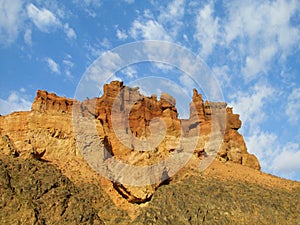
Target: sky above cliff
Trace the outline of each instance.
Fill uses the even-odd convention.
[[[18,0],[0,0],[0,114],[4,115],[17,110],[29,110],[37,89],[42,89],[72,98],[75,94],[76,88],[87,68],[100,56],[121,45],[142,40],[160,40],[174,43],[189,50],[205,62],[212,72],[227,103],[234,108],[234,112],[239,114],[244,126],[240,130],[244,137],[249,151],[258,157],[263,171],[287,178],[300,180],[300,50],[300,2],[296,0],[278,0],[270,1],[250,0],[240,1],[236,0],[220,1],[186,1],[182,0],[166,1],[148,1],[126,0],[121,1],[87,0],[54,1],[46,0],[26,1]],[[190,97],[195,84],[190,77],[177,69],[155,63],[147,62],[124,67],[110,79],[122,79],[127,84],[138,84],[142,86],[147,77],[155,77],[153,87],[163,79],[171,81],[171,89],[181,91]],[[179,111],[182,117],[186,117],[189,113],[183,109]],[[189,105],[187,101],[177,102],[184,108]]]

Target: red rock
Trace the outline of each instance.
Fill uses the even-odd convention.
[[[174,98],[166,93],[162,93],[159,101],[155,95],[148,97],[141,95],[138,89],[124,86],[123,82],[114,81],[109,84],[104,85],[104,94],[99,98],[87,99],[81,102],[39,90],[33,103],[31,112],[15,113],[0,118],[0,132],[2,136],[7,135],[21,155],[25,152],[30,152],[34,146],[40,153],[47,148],[44,158],[57,161],[71,158],[84,162],[83,158],[79,160],[80,152],[76,144],[76,139],[72,125],[72,110],[74,106],[83,116],[95,118],[96,127],[100,138],[105,139],[110,153],[116,158],[126,163],[139,166],[152,165],[171,155],[178,146],[181,135],[194,137],[199,135],[199,140],[194,150],[194,154],[199,160],[206,156],[206,144],[209,140],[212,130],[212,125],[216,124],[221,133],[224,133],[223,141],[217,157],[222,162],[230,161],[259,170],[260,166],[256,157],[248,153],[243,137],[237,130],[242,126],[238,115],[233,113],[231,108],[227,108],[226,103],[205,101],[195,88],[190,106],[190,118],[186,120],[180,120],[175,106],[176,102]],[[158,125],[160,120],[165,126],[166,132],[159,145],[147,152],[134,151],[138,146],[139,138],[151,138],[151,123],[155,120],[155,126],[160,128],[159,133],[163,130]],[[141,191],[142,189],[124,186],[124,190],[130,190],[132,201],[143,201],[142,196],[149,198],[149,192],[151,195],[159,183],[143,190],[151,190],[151,192]],[[124,129],[126,134],[132,133],[137,139],[129,146],[125,146],[115,132],[115,127]],[[127,125],[123,122],[128,119]],[[223,117],[225,122],[221,124]],[[111,117],[116,114],[116,118]]]
[[[72,109],[73,103],[74,105],[75,100],[71,99],[67,99],[66,97],[60,97],[55,94],[51,93],[49,93],[46,91],[38,90],[31,109],[33,111],[41,112],[56,113],[70,113]]]
[[[229,128],[239,130],[237,129],[241,128],[241,126],[242,124],[238,114],[233,114],[232,109],[233,108],[227,108],[227,116],[226,114],[227,125]]]

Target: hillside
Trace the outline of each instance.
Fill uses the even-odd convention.
[[[175,98],[163,92],[159,99],[155,96],[148,97],[141,95],[137,88],[125,87],[122,82],[115,81],[104,86],[104,95],[98,98],[88,99],[82,102],[58,96],[44,91],[38,91],[30,112],[16,112],[6,116],[0,116],[0,133],[1,201],[0,224],[7,224],[295,224],[300,223],[300,183],[283,179],[263,173],[256,157],[248,153],[243,137],[238,133],[241,123],[238,116],[223,102],[214,103],[203,100],[201,95],[195,89],[190,106],[190,118],[185,120],[178,118]]]

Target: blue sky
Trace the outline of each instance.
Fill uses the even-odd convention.
[[[176,0],[172,1],[148,1],[126,0],[122,1],[80,0],[61,1],[43,0],[28,1],[16,0],[0,0],[0,114],[5,115],[16,110],[29,110],[37,89],[42,89],[69,97],[74,97],[77,85],[87,68],[102,54],[121,45],[140,40],[159,40],[171,42],[190,50],[204,61],[214,74],[221,88],[225,101],[234,108],[234,112],[239,114],[244,126],[240,131],[244,136],[249,152],[254,153],[260,160],[263,171],[287,178],[300,180],[300,50],[300,2],[296,0],[285,0],[263,1],[259,0],[195,1]],[[153,65],[148,62],[127,67],[117,73],[114,78],[122,79],[127,84],[133,83],[138,84],[138,80],[148,76],[156,76],[171,80],[190,96],[195,83],[187,76],[175,68],[170,69],[165,65]],[[189,112],[180,112],[183,117]]]

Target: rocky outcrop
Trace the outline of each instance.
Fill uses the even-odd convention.
[[[222,144],[218,150],[217,159],[224,162],[230,161],[250,167],[255,169],[260,170],[260,165],[257,159],[254,155],[248,153],[247,148],[242,135],[238,133],[238,129],[241,128],[242,124],[238,114],[233,114],[232,108],[228,107],[226,103],[222,102],[213,102],[203,101],[202,95],[198,93],[194,88],[192,101],[190,105],[190,116],[189,120],[185,122],[189,125],[188,132],[194,135],[200,135],[200,139],[198,144],[195,150],[195,154],[202,155],[206,152],[205,146],[205,142],[208,142],[211,134],[212,123],[212,119],[217,120],[221,118],[221,120],[224,119],[225,123],[220,123],[219,131],[223,134],[223,139]],[[214,118],[212,118],[212,111],[214,114]]]
[[[112,157],[125,163],[135,166],[141,166],[154,165],[184,149],[181,138],[199,138],[193,150],[195,157],[201,160],[213,151],[217,152],[217,159],[223,162],[232,162],[256,169],[260,169],[259,163],[255,156],[248,153],[243,137],[237,132],[241,125],[239,115],[233,114],[232,108],[228,108],[225,102],[215,102],[204,101],[199,93],[194,88],[190,111],[190,118],[185,120],[178,118],[175,99],[167,93],[163,93],[158,97],[154,95],[147,97],[140,94],[139,89],[125,86],[122,82],[114,81],[104,86],[104,94],[100,98],[87,99],[81,102],[52,94],[45,91],[38,91],[30,112],[17,112],[4,117],[0,116],[0,133],[2,137],[1,152],[12,155],[18,155],[22,158],[36,158],[40,160],[53,161],[72,177],[71,169],[65,169],[66,166],[77,168],[89,168],[76,142],[76,136],[73,129],[75,114],[79,113],[82,118],[92,118],[95,123],[98,137],[109,154],[103,158],[108,159]],[[161,174],[161,181],[154,184],[139,188],[122,184],[115,183],[114,188],[131,202],[143,202],[149,200],[155,191],[168,176]],[[215,141],[212,126],[222,134],[220,146],[207,144]],[[81,178],[85,180],[85,174],[80,174]],[[81,130],[83,136],[85,131]]]
[[[248,153],[243,137],[237,130],[242,126],[239,117],[223,102],[215,103],[203,100],[201,95],[194,89],[189,119],[179,119],[174,98],[166,93],[156,96],[147,97],[140,94],[138,88],[125,87],[122,82],[115,81],[104,86],[104,94],[99,98],[87,99],[81,102],[61,97],[42,91],[38,91],[30,112],[16,112],[6,116],[0,116],[0,224],[206,224],[252,224],[299,224],[299,182],[293,182],[259,172],[260,166],[256,157]],[[142,186],[130,185],[101,177],[88,165],[81,147],[90,150],[99,139],[103,148],[96,148],[94,153],[99,153],[105,148],[108,153],[102,154],[104,163],[114,159],[136,166],[154,165],[185,150],[180,139],[188,140],[196,137],[197,142],[192,150],[192,156],[176,174],[170,178],[170,168],[163,164],[163,170],[159,175],[159,182]],[[74,117],[77,111],[84,122],[91,120],[97,133],[90,136],[90,131],[84,127],[76,131]],[[216,159],[205,171],[199,172],[199,166],[212,152],[217,152]],[[140,145],[143,140],[152,140],[158,130],[163,136],[153,145]],[[216,137],[213,133],[214,129],[223,135],[219,146],[214,144]],[[91,154],[90,158],[99,164],[99,159]],[[131,140],[123,142],[132,133]],[[132,174],[128,173],[129,178],[136,179]],[[82,144],[78,138],[82,134]],[[121,131],[117,136],[118,127]],[[141,174],[146,177],[150,174]]]
[[[48,113],[71,113],[72,107],[75,101],[76,100],[65,98],[67,97],[60,97],[53,93],[49,93],[46,91],[42,90],[38,90],[34,101],[31,110],[34,111]]]

